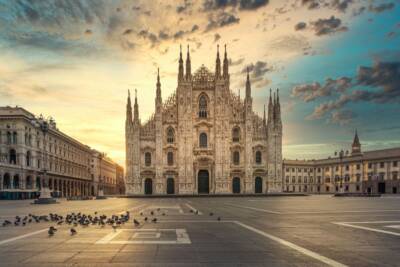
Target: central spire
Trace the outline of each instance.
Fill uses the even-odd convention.
[[[189,44],[187,47],[187,51],[186,66],[186,80],[190,80],[191,74],[191,68],[190,53]]]
[[[246,98],[249,98],[247,99],[251,98],[251,87],[249,75],[249,69],[247,66],[247,73],[246,88]]]
[[[216,68],[215,75],[217,79],[221,76],[221,64],[219,54],[219,45],[217,45],[217,53],[216,64]]]
[[[131,123],[132,121],[132,111],[130,95],[130,91],[128,88],[128,94],[126,110],[126,121],[127,123]]]
[[[159,69],[158,67],[157,73],[157,77],[156,92],[156,102],[162,103],[160,102],[162,102],[161,98],[162,100],[161,95],[161,86],[159,73]]]
[[[134,116],[133,121],[136,123],[140,122],[139,121],[139,112],[138,108],[137,95],[137,89],[135,89],[135,95],[134,110]]]
[[[225,79],[229,78],[229,74],[228,67],[229,64],[227,56],[226,43],[225,45],[224,59],[223,64],[223,75],[224,79]]]
[[[183,64],[182,53],[182,45],[180,45],[180,55],[179,62],[178,77],[178,81],[182,81],[184,76]]]

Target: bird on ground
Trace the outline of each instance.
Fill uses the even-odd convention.
[[[165,216],[165,213],[162,213],[162,216]]]
[[[148,218],[146,217],[144,219],[147,223]]]
[[[198,215],[199,213],[198,209],[197,211],[196,209],[195,214]]]
[[[143,216],[143,212],[140,212],[140,216]]]
[[[220,221],[221,219],[222,218],[218,217],[217,220]]]
[[[215,214],[212,212],[210,212],[209,215],[212,216]]]
[[[149,213],[152,215],[154,215],[154,212],[152,211]]]
[[[190,213],[193,213],[194,212],[191,208],[190,211]]]
[[[135,218],[133,221],[135,226],[139,226],[140,225],[139,220],[138,222]]]
[[[56,229],[52,226],[51,226],[48,231],[48,235],[51,236],[53,236],[57,230],[58,229]]]
[[[152,221],[154,223],[158,222],[157,221],[157,218],[153,218]]]
[[[73,235],[77,234],[77,233],[76,229],[72,228],[70,230],[70,234]]]

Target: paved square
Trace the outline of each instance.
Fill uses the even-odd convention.
[[[28,201],[0,202],[0,224],[5,220],[14,221],[15,216],[24,216],[30,213],[41,215],[52,213],[63,215],[73,212],[101,216],[122,215],[129,211],[130,215],[129,221],[117,227],[103,226],[96,224],[85,226],[75,226],[76,234],[70,235],[71,226],[64,223],[59,225],[54,222],[29,223],[24,226],[8,225],[0,228],[0,266],[7,266],[152,266],[398,266],[400,259],[400,198],[336,198],[329,196],[310,196],[306,197],[175,198],[165,199],[122,199],[112,198],[104,200],[62,202],[56,205],[44,206],[30,205]],[[48,235],[48,226],[54,226],[58,229],[52,237]],[[133,224],[134,218],[139,224]]]

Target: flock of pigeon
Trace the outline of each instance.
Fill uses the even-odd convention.
[[[87,215],[80,212],[76,213],[72,212],[64,216],[55,213],[51,213],[48,215],[39,215],[29,214],[23,217],[16,216],[14,221],[6,220],[3,221],[2,226],[5,227],[13,225],[16,226],[26,226],[27,224],[45,222],[58,224],[58,226],[65,225],[70,226],[70,235],[73,236],[77,234],[76,228],[79,226],[83,227],[94,226],[96,225],[101,227],[110,226],[115,230],[130,221],[130,212],[126,211],[124,214],[107,216],[105,215],[100,215],[96,212],[92,215]],[[155,211],[150,211],[150,215],[154,218],[151,219],[147,217],[141,211],[140,215],[141,217],[145,216],[141,224],[138,219],[133,219],[132,222],[136,228],[142,224],[148,222],[157,223],[158,219],[154,216],[158,215],[165,216],[166,212],[162,212],[160,208]],[[58,229],[54,226],[50,226],[48,230],[48,236],[54,236]],[[199,214],[198,210],[191,209],[190,212],[197,215]],[[208,216],[215,216],[211,211]],[[217,217],[217,221],[221,221],[221,217]]]

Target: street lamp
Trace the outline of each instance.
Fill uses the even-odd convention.
[[[31,122],[33,126],[40,128],[43,134],[43,146],[42,150],[43,164],[44,165],[42,170],[43,178],[43,185],[40,190],[40,194],[39,198],[34,201],[34,204],[52,204],[56,203],[56,199],[55,199],[51,196],[51,192],[48,186],[47,175],[47,167],[46,144],[46,134],[48,133],[49,129],[49,125],[48,121],[41,116],[40,115],[39,119],[33,120]]]

